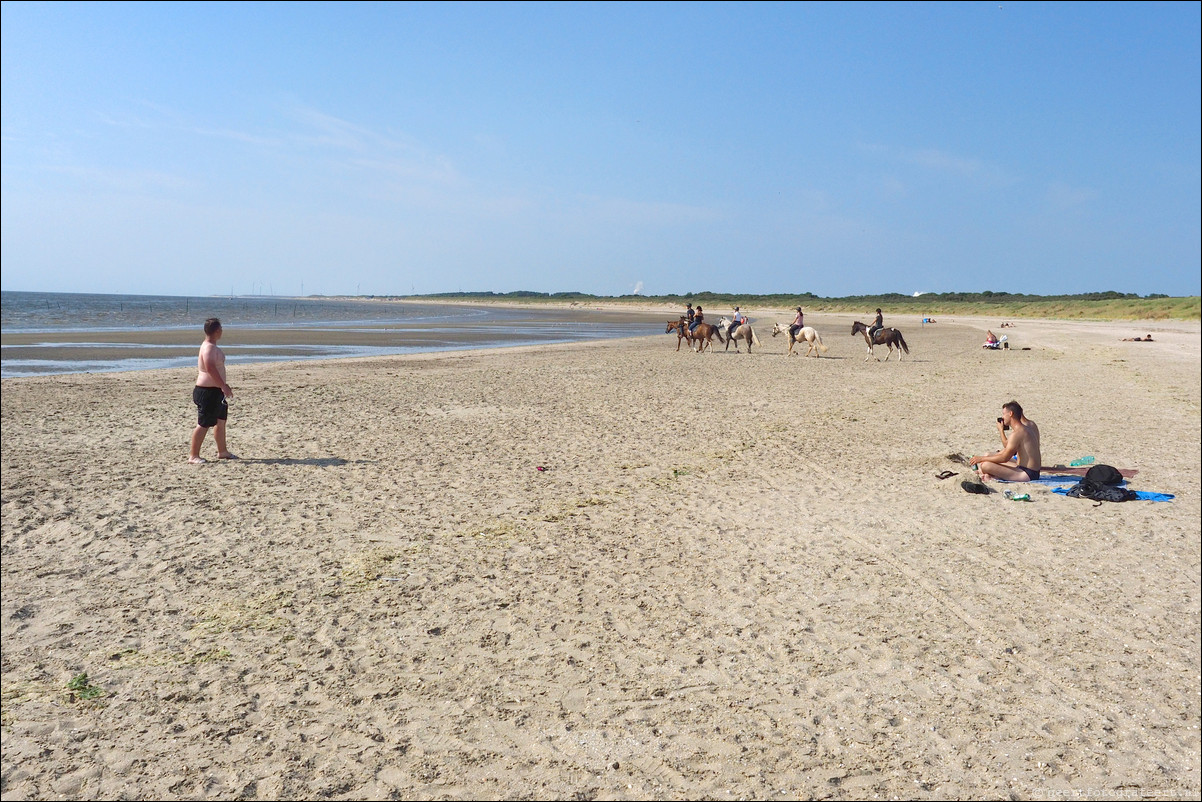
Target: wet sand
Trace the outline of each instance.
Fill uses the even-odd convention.
[[[787,357],[767,314],[753,312],[762,345],[751,354],[675,352],[675,337],[236,367],[229,442],[242,461],[185,465],[193,372],[175,370],[3,380],[2,436],[3,716],[0,785],[4,798],[873,798],[1196,798],[1200,783],[1200,332],[1198,324],[1016,322],[1007,352],[979,348],[987,321],[895,319],[912,349],[902,362],[868,362],[846,316],[806,316],[830,348],[822,359]],[[963,493],[951,456],[995,449],[994,417],[1014,397],[1041,426],[1047,464],[1085,457],[1138,471],[1133,488],[1175,494],[1176,501],[1094,505],[1029,485],[1030,503]],[[85,671],[95,698],[68,683]],[[1119,343],[1152,330],[1157,343]]]
[[[640,308],[578,309],[566,304],[540,308],[505,306],[521,313],[513,320],[407,320],[396,323],[375,321],[295,325],[227,326],[227,336],[223,343],[235,363],[243,352],[260,361],[298,359],[311,354],[329,354],[332,350],[409,351],[466,349],[588,335],[588,329],[613,325],[643,325],[648,335],[662,328],[661,314]],[[194,356],[204,335],[197,327],[179,328],[68,331],[2,332],[0,343],[5,359],[44,360],[53,363],[111,363],[132,359],[163,360]],[[462,305],[426,303],[425,307]],[[409,310],[419,304],[404,304]]]

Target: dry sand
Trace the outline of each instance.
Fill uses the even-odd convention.
[[[181,370],[4,380],[2,437],[3,798],[30,798],[1032,798],[1198,798],[1200,784],[1200,333],[1198,324],[1016,322],[1008,353],[981,350],[982,329],[999,321],[898,319],[914,352],[901,363],[867,362],[845,316],[809,316],[830,348],[824,359],[788,358],[764,314],[753,355],[678,353],[667,335],[593,344],[231,368],[230,445],[242,461],[185,465],[193,373]],[[992,450],[1001,404],[1016,397],[1040,425],[1048,464],[1084,457],[1138,471],[1133,488],[1176,494],[1176,501],[1094,505],[1030,486],[1031,503],[963,493],[949,454]],[[99,697],[65,688],[83,671]],[[1157,343],[1118,342],[1154,331]]]

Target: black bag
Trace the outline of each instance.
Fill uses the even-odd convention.
[[[1120,485],[1123,481],[1123,476],[1117,469],[1111,466],[1103,464],[1096,464],[1089,468],[1085,475],[1084,479],[1096,484],[1103,485]]]
[[[1138,495],[1134,491],[1121,487],[1123,480],[1121,473],[1115,468],[1108,465],[1099,464],[1091,467],[1086,473],[1085,477],[1075,486],[1067,491],[1066,496],[1077,498],[1085,498],[1098,501],[1124,502],[1138,499]]]

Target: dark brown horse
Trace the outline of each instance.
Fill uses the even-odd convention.
[[[707,345],[712,347],[712,338],[716,335],[720,343],[725,342],[719,328],[703,322],[696,325],[693,331],[689,331],[686,318],[682,317],[680,320],[668,322],[665,334],[676,329],[678,336],[678,343],[677,350],[679,350],[681,340],[687,340],[692,348],[698,352],[702,351]]]
[[[888,352],[885,361],[890,357],[896,347],[900,363],[903,351],[909,355],[909,349],[900,331],[894,328],[884,328],[877,331],[874,337],[870,338],[868,332],[868,326],[856,320],[853,324],[851,335],[862,334],[868,346],[868,355],[865,362],[874,357],[873,348],[877,345],[883,345],[888,346]]]

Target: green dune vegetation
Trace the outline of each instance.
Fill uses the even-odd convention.
[[[927,293],[916,297],[897,293],[826,298],[807,293],[795,294],[752,294],[701,292],[687,294],[602,296],[573,292],[547,293],[517,291],[505,293],[454,292],[410,297],[414,300],[426,299],[474,301],[502,301],[528,303],[553,302],[649,304],[658,303],[685,305],[690,302],[718,310],[738,305],[747,308],[790,308],[800,305],[808,312],[868,313],[879,306],[892,315],[909,314],[926,316],[965,315],[1088,320],[1199,320],[1202,315],[1202,300],[1199,296],[1175,297],[1157,294],[1142,296],[1130,293],[1108,292],[1046,296],[987,291],[978,293]]]

